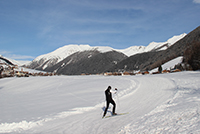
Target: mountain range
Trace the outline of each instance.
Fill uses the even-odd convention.
[[[116,49],[106,46],[99,46],[79,45],[73,44],[64,46],[59,48],[54,51],[47,54],[41,55],[34,59],[30,64],[26,65],[26,67],[39,70],[57,73],[57,74],[74,75],[78,75],[84,73],[94,74],[101,73],[109,71],[114,72],[122,70],[130,71],[133,70],[150,70],[159,66],[179,56],[183,56],[184,51],[187,44],[195,40],[199,41],[200,32],[200,27],[198,27],[188,34],[184,33],[180,35],[174,36],[165,42],[152,42],[147,46],[132,46],[128,48],[124,49]]]

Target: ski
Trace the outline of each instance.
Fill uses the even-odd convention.
[[[128,112],[126,113],[120,113],[116,115],[109,115],[102,118],[106,118],[118,116],[128,114]]]

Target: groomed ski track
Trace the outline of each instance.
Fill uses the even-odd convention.
[[[22,103],[24,109],[22,112],[20,108],[8,106],[3,106],[4,110],[11,110],[10,115],[10,119],[2,118],[0,126],[0,131],[10,133],[23,133],[46,134],[52,133],[63,134],[80,134],[80,133],[84,134],[91,133],[96,134],[105,133],[109,134],[114,133],[128,133],[129,129],[126,128],[130,123],[133,124],[152,111],[171,100],[175,99],[178,87],[176,77],[179,75],[173,74],[161,74],[159,75],[133,76],[66,76],[44,77],[16,78],[11,78],[0,81],[2,97],[4,95],[12,95],[13,99],[7,99],[7,103]],[[123,113],[128,112],[129,114],[112,118],[108,118],[102,119],[103,112],[102,108],[105,104],[104,90],[106,89],[109,84],[114,88],[117,87],[119,91],[117,95],[113,95],[115,101],[117,105],[116,113]],[[18,98],[26,93],[27,97]],[[112,109],[108,109],[107,115],[109,115]],[[12,117],[14,113],[18,113],[17,117]],[[27,84],[22,87],[22,82]],[[0,99],[6,101],[5,97]],[[183,76],[188,74],[186,73],[182,73]],[[33,85],[29,85],[34,83],[38,83]],[[0,114],[3,117],[2,111]]]
[[[85,134],[88,133],[106,133],[108,134],[113,133],[117,133],[125,125],[129,123],[129,119],[136,120],[140,117],[148,113],[152,110],[157,106],[168,100],[173,94],[169,89],[175,88],[174,83],[168,79],[156,77],[150,77],[146,76],[143,78],[142,76],[136,77],[122,77],[114,78],[117,82],[122,84],[126,81],[128,81],[129,86],[124,89],[119,89],[119,93],[118,96],[113,95],[117,104],[117,112],[129,112],[129,114],[124,116],[102,120],[101,118],[103,113],[101,107],[104,106],[104,102],[95,106],[90,108],[86,107],[81,108],[77,109],[76,113],[80,112],[80,114],[71,115],[65,118],[61,118],[57,119],[44,123],[44,125],[32,131],[34,133],[43,133],[47,134],[52,133],[63,133],[67,134],[71,133],[75,133],[79,134],[80,132]],[[104,91],[107,86],[102,87],[102,95],[104,95]],[[93,81],[91,81],[86,84],[92,85]],[[84,101],[81,98],[80,101]],[[110,114],[109,112],[106,114]]]

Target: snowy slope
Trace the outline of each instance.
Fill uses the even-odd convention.
[[[15,60],[11,59],[12,63],[14,63],[16,65],[21,66],[29,64],[31,61],[25,60]]]
[[[131,47],[124,49],[119,50],[121,49],[115,49],[115,50],[123,53],[128,56],[134,55],[139,53],[143,53],[144,52],[146,47],[144,46],[131,46]]]
[[[4,69],[5,71],[5,68],[9,68],[10,66],[17,65],[19,66],[14,69],[16,71],[23,71],[31,73],[37,73],[41,72],[45,73],[45,71],[41,71],[32,69],[24,68],[26,67],[21,67],[21,64],[22,66],[25,62],[26,61],[21,62],[8,58],[4,57],[0,55],[1,58],[4,58],[2,59],[0,59],[0,63],[3,63],[3,65],[0,65],[4,67]],[[13,65],[9,64],[9,62],[13,64]],[[7,59],[8,62],[6,62]]]
[[[165,50],[172,45],[178,41],[183,38],[188,34],[184,33],[183,34],[175,36],[174,36],[166,41],[167,42],[152,42],[146,47],[144,51],[146,52],[157,49],[157,48],[161,47],[162,48],[158,50]],[[165,45],[166,43],[168,47],[162,45]]]
[[[26,61],[16,60],[2,56],[1,54],[0,57],[6,59],[11,62],[11,63],[15,65],[22,66],[22,65],[30,63],[32,61]],[[0,63],[7,63],[1,59],[0,58]]]
[[[85,51],[88,50],[97,50],[103,53],[106,52],[114,50],[110,47],[106,46],[100,46],[92,47],[88,45],[84,45],[70,44],[71,45],[66,45],[57,49],[54,51],[50,53],[39,56],[35,59],[33,60],[36,61],[37,61],[43,58],[46,61],[53,58],[57,58],[60,59],[56,62],[58,62],[69,56],[74,53],[79,52]]]
[[[47,54],[41,55],[34,59],[34,61],[37,61],[43,58],[45,61],[46,61],[52,58],[57,58],[59,59],[58,62],[65,58],[66,57],[76,52],[81,51],[87,50],[91,48],[90,47],[89,45],[74,45],[70,44],[72,45],[67,45],[59,48],[54,51]]]
[[[64,76],[42,77],[16,78],[0,79],[0,133],[33,133],[50,134],[48,133],[80,134],[97,133],[95,134],[105,133],[109,134],[114,133],[124,134],[139,133],[199,133],[200,131],[200,76],[200,72],[180,72],[182,73],[165,74],[141,76],[112,76],[108,77],[104,76]],[[102,107],[105,106],[105,102],[104,91],[110,84],[113,88],[117,87],[119,91],[117,95],[113,95],[117,105],[117,113],[129,112],[129,114],[115,117],[102,119]],[[107,115],[110,115],[111,109],[109,109]]]
[[[88,51],[93,50],[97,50],[103,53],[106,52],[114,50],[111,47],[101,46],[92,47],[88,45],[80,45],[72,44],[70,45],[66,45],[57,49],[56,50],[52,52],[47,54],[41,55],[34,59],[31,63],[30,63],[26,65],[36,64],[40,65],[35,68],[42,67],[43,71],[46,68],[56,64],[57,63],[61,61],[67,57],[77,52],[82,52],[87,50]]]
[[[174,59],[169,61],[162,65],[162,69],[165,70],[170,70],[174,68],[176,64],[177,65],[181,63],[182,63],[183,56],[179,56],[181,57],[178,57]],[[157,72],[158,70],[158,68],[156,68],[150,71],[152,73],[153,72]]]

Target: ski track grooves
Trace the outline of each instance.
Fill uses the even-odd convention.
[[[12,130],[6,132],[33,133],[40,133],[44,134],[55,133],[70,133],[77,134],[81,132],[83,133],[123,133],[124,126],[128,127],[128,119],[131,118],[134,120],[136,120],[141,117],[150,112],[158,106],[170,99],[174,93],[170,89],[177,88],[175,84],[172,80],[165,78],[157,76],[144,76],[146,77],[140,76],[128,76],[118,77],[117,81],[125,80],[129,81],[129,85],[123,90],[119,90],[118,96],[113,96],[117,104],[117,112],[121,113],[124,112],[130,112],[127,115],[119,117],[115,117],[111,119],[101,119],[102,115],[99,115],[99,111],[101,110],[101,106],[106,102],[100,102],[94,106],[88,107],[82,107],[74,108],[69,111],[64,111],[40,120],[33,122],[26,122],[33,125],[25,129],[21,129],[16,125],[17,127]],[[58,86],[60,86],[65,83],[61,80]],[[111,127],[115,129],[111,130],[108,132],[107,129]],[[84,98],[78,97],[80,100],[87,101]],[[3,127],[3,125],[10,125],[8,124],[0,124],[0,127]],[[69,93],[73,96],[77,97],[75,94]],[[119,120],[123,117],[123,122]],[[102,88],[102,92],[104,91]],[[109,112],[106,113],[109,114]]]
[[[116,109],[120,112],[129,112],[129,114],[125,116],[121,117],[115,117],[111,119],[101,119],[102,114],[100,116],[97,114],[100,108],[101,104],[97,104],[94,109],[84,111],[82,114],[76,115],[76,117],[69,116],[67,120],[69,121],[64,121],[63,124],[70,124],[70,127],[64,128],[63,127],[63,131],[60,133],[79,133],[80,131],[84,133],[115,133],[119,132],[122,128],[122,127],[127,125],[130,122],[126,122],[126,119],[123,119],[123,122],[120,121],[121,118],[133,118],[133,120],[136,120],[146,114],[147,114],[166,101],[173,95],[170,91],[170,89],[175,88],[174,84],[171,80],[163,78],[153,77],[149,78],[148,76],[144,81],[144,78],[138,77],[123,77],[120,79],[126,79],[130,81],[130,86],[126,89],[121,92],[120,91],[118,95],[121,104],[120,109]],[[110,127],[115,129],[111,131],[107,131]],[[52,132],[56,132],[54,128]],[[167,87],[167,89],[166,89],[162,87]],[[144,112],[139,112],[139,111],[143,111]],[[142,93],[146,92],[146,94]]]
[[[79,133],[81,128],[83,133],[97,133],[100,131],[102,134],[102,127],[99,125],[96,129],[96,125],[94,126],[91,125],[93,124],[98,124],[100,119],[100,121],[104,121],[101,119],[102,115],[96,114],[100,112],[98,111],[103,109],[100,108],[105,104],[105,102],[101,102],[92,107],[85,107],[75,108],[70,111],[66,111],[59,113],[56,115],[50,118],[48,118],[37,121],[38,123],[39,121],[37,131],[34,126],[34,128],[27,131],[23,131],[26,133],[26,132],[41,133],[45,134],[50,133]],[[114,96],[113,94],[113,98],[117,101],[117,97],[119,98],[123,98],[127,96],[135,90],[138,84],[137,85],[136,80],[131,80],[130,78],[122,77],[120,79],[120,76],[118,80],[119,82],[123,79],[124,80],[130,81],[129,83],[129,87],[128,87],[124,90],[120,90],[119,88],[118,96]],[[58,119],[60,123],[59,123],[60,125],[52,123],[55,122],[59,122],[57,121]],[[75,97],[77,97],[77,96],[73,95],[75,94],[69,93]],[[81,97],[78,97],[80,99],[84,101]],[[103,92],[104,92],[103,88],[102,91]],[[62,128],[59,130],[57,129]],[[78,130],[78,132],[75,131]],[[89,130],[91,130],[90,131],[86,131]],[[91,131],[92,129],[92,132],[89,132]],[[78,128],[76,127],[79,126]],[[61,132],[59,131],[62,130]]]

